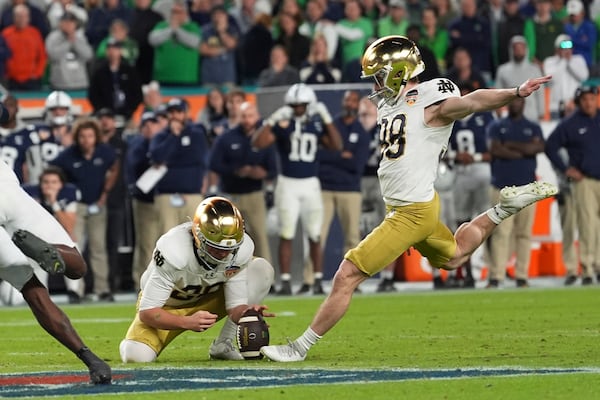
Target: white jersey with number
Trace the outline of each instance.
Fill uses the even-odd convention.
[[[447,148],[453,124],[439,127],[428,126],[424,119],[425,108],[433,104],[451,97],[460,97],[460,91],[453,82],[445,77],[424,82],[411,88],[394,104],[380,103],[378,107],[378,123],[380,127],[380,140],[382,144],[382,157],[378,170],[378,174],[384,200],[388,205],[404,205],[416,202],[427,202],[434,198],[434,186],[440,157]]]
[[[140,285],[142,291],[139,304],[139,310],[158,308],[165,306],[178,307],[184,307],[199,302],[203,296],[218,290],[221,285],[225,285],[225,304],[227,309],[248,303],[247,273],[246,268],[253,258],[254,244],[251,238],[245,233],[242,244],[235,255],[230,255],[219,263],[210,268],[198,259],[199,253],[195,249],[191,228],[192,224],[188,222],[179,225],[171,229],[157,241],[152,260],[141,278]]]

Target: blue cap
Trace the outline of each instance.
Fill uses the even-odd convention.
[[[184,112],[188,110],[188,104],[186,100],[181,98],[173,98],[168,101],[167,106],[167,111],[175,110]]]

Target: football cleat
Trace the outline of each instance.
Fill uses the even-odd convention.
[[[25,230],[17,230],[13,235],[12,240],[19,249],[27,256],[34,260],[47,272],[52,275],[65,273],[66,265],[60,253],[55,247],[36,236],[30,232]]]
[[[232,339],[228,338],[220,341],[214,340],[209,349],[209,356],[211,360],[226,360],[235,361],[244,360],[244,358],[233,343]]]
[[[553,196],[558,193],[558,189],[555,185],[545,182],[539,182],[535,181],[526,185],[505,187],[500,192],[499,204],[501,208],[512,215],[515,214],[524,208],[536,202]]]
[[[295,362],[304,361],[306,357],[306,352],[302,352],[294,342],[288,340],[288,345],[265,346],[260,349],[261,353],[268,358],[273,361],[280,362]]]

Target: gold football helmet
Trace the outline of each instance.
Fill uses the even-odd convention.
[[[396,101],[401,94],[409,79],[413,78],[424,71],[425,67],[418,49],[414,42],[403,36],[386,36],[375,41],[366,49],[361,60],[362,72],[361,78],[373,78],[378,88],[372,93],[371,97],[380,97],[388,101]]]
[[[219,263],[230,254],[235,254],[243,242],[244,234],[244,221],[238,208],[228,199],[221,197],[209,197],[201,202],[197,208],[192,221],[192,233],[197,247],[201,252],[200,256],[206,260],[209,264]]]

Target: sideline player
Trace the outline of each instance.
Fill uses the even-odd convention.
[[[192,221],[177,225],[159,238],[155,248],[153,258],[141,279],[141,290],[138,299],[136,316],[120,346],[120,354],[123,362],[154,362],[169,343],[186,330],[203,332],[214,326],[220,319],[227,317],[219,336],[212,344],[209,350],[209,358],[227,360],[244,360],[234,343],[238,320],[246,310],[252,308],[267,316],[275,316],[264,311],[268,308],[261,304],[273,283],[274,273],[272,266],[265,259],[253,257],[254,245],[251,238],[244,231],[244,223],[238,208],[228,199],[221,197],[209,197],[199,204]]]
[[[53,303],[46,288],[35,275],[29,257],[34,260],[49,273],[63,273],[73,279],[82,277],[87,269],[85,262],[67,233],[53,216],[22,189],[14,172],[5,162],[0,161],[0,184],[2,191],[0,198],[0,279],[5,280],[21,292],[40,325],[52,336],[75,354],[88,366],[91,382],[95,384],[111,383],[111,367],[98,357],[84,344],[64,312]],[[45,241],[52,241],[52,245]]]
[[[548,76],[530,79],[513,89],[481,89],[461,98],[457,85],[445,78],[434,79],[420,84],[415,77],[425,69],[419,51],[413,42],[402,36],[389,36],[377,40],[367,48],[362,59],[363,78],[375,78],[375,91],[372,96],[378,96],[378,122],[381,126],[382,154],[378,174],[388,212],[384,221],[354,248],[347,252],[334,277],[332,291],[321,305],[309,327],[301,336],[285,345],[262,347],[261,352],[272,360],[282,362],[304,361],[309,349],[342,318],[349,306],[355,288],[362,282],[378,272],[412,246],[427,258],[432,266],[450,270],[458,268],[502,221],[534,202],[555,195],[558,191],[552,184],[535,182],[527,185],[502,189],[499,203],[458,228],[455,235],[439,220],[440,202],[433,185],[440,157],[446,150],[454,121],[475,112],[495,109],[507,104],[516,97],[527,97],[552,78]]]

